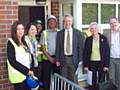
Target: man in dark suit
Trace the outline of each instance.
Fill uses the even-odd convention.
[[[81,32],[79,30],[75,29],[72,27],[73,23],[73,17],[70,15],[65,15],[64,18],[64,29],[58,32],[57,36],[56,47],[56,60],[58,60],[58,62],[56,63],[59,67],[60,64],[61,69],[60,71],[62,76],[63,76],[72,81],[76,83],[78,83],[77,76],[76,74],[75,76],[75,72],[78,66],[79,62],[80,62],[82,57],[83,41],[83,36]]]

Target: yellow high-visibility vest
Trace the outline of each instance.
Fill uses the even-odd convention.
[[[47,52],[48,50],[48,45],[47,41],[48,37],[48,33],[45,29],[45,31],[43,31],[43,35],[45,40],[44,47]],[[42,60],[48,60],[48,59],[43,53],[42,56]],[[56,29],[57,32],[61,30],[57,29]]]
[[[29,69],[30,69],[31,59],[30,53],[26,52],[24,48],[22,46],[18,46],[10,37],[9,40],[11,42],[15,49],[15,52],[16,56],[15,54],[16,58],[17,62],[18,62],[25,66]],[[14,83],[19,83],[23,82],[26,78],[26,76],[14,68],[9,62],[9,60],[7,60],[8,70],[8,76],[11,83],[16,84]]]

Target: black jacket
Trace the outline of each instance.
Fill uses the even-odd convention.
[[[106,37],[100,34],[99,33],[100,37],[99,43],[100,45],[100,57],[102,65],[101,67],[109,67],[110,54],[110,50],[107,39]],[[92,50],[92,46],[93,36],[88,37],[85,41],[85,45],[83,51],[83,66],[85,67],[89,67],[89,64],[91,56]]]

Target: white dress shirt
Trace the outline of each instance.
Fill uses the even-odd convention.
[[[70,49],[71,47],[70,51],[71,49],[70,53],[67,53],[66,50],[66,46],[67,34],[68,29],[65,29],[65,34],[64,41],[65,39],[64,44],[64,54],[67,55],[72,55],[72,45],[73,33],[73,29],[71,29],[73,28],[69,29],[70,39]]]
[[[117,32],[111,32],[111,51],[110,52],[111,58],[120,58],[120,34],[119,36],[120,32],[120,31],[115,31]]]

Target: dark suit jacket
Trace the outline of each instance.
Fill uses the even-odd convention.
[[[73,49],[73,63],[75,67],[76,68],[77,68],[79,61],[82,60],[82,56],[83,44],[83,37],[82,33],[78,30],[77,29],[73,29],[73,39],[72,43]],[[64,57],[65,57],[64,50],[64,43],[65,29],[64,29],[60,31],[59,31],[57,35],[56,48],[56,59],[60,61],[61,62],[65,60]]]
[[[100,67],[108,67],[109,66],[109,62],[110,58],[109,59],[110,51],[110,50],[107,39],[106,37],[100,34],[99,33],[100,37],[99,43],[100,45],[100,54],[102,66]],[[92,44],[93,36],[91,36],[86,39],[84,48],[83,53],[83,63],[84,67],[89,67],[90,57],[91,59],[92,48]]]

